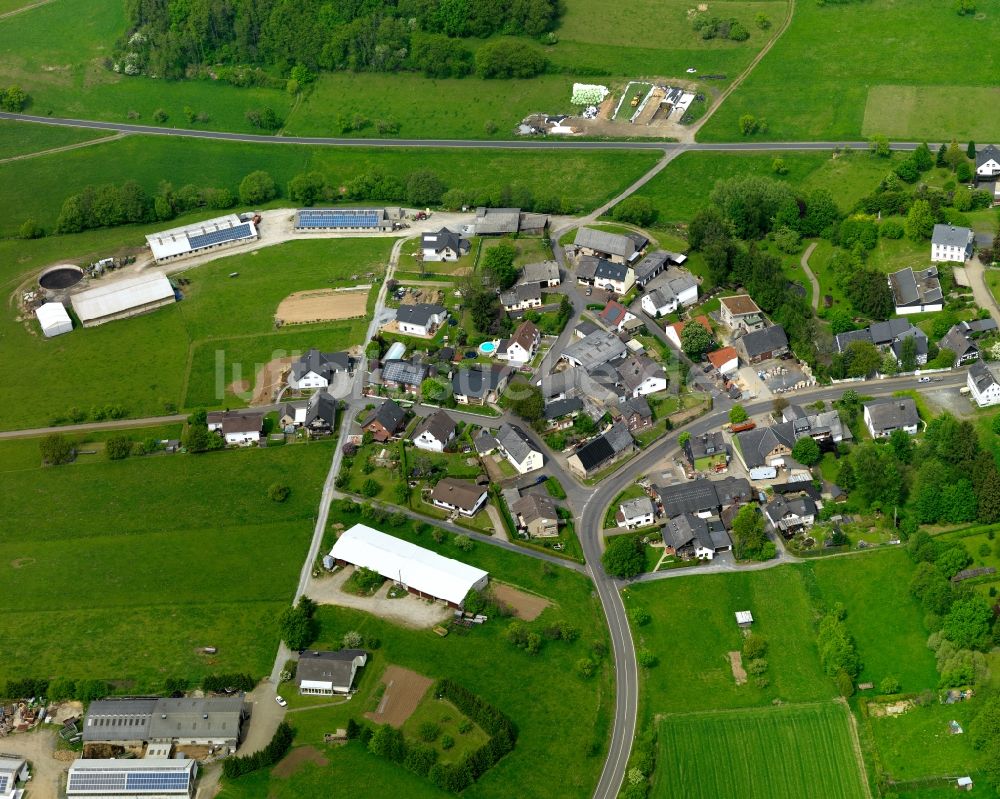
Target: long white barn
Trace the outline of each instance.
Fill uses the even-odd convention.
[[[409,592],[425,597],[441,600],[454,607],[459,608],[470,590],[482,590],[488,582],[488,572],[446,557],[416,545],[361,524],[356,524],[341,535],[329,553],[339,565],[353,565],[370,569],[404,586]]]
[[[194,255],[207,250],[235,246],[260,237],[255,224],[252,220],[243,221],[238,214],[233,213],[228,215],[152,234],[145,237],[157,264],[188,256]]]
[[[120,280],[112,280],[72,296],[71,301],[74,310],[84,327],[93,327],[113,320],[127,318],[145,313],[176,301],[175,292],[169,280],[162,272],[155,271]]]

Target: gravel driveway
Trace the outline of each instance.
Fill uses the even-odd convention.
[[[57,737],[54,730],[44,727],[35,731],[7,736],[0,743],[0,751],[22,757],[30,761],[32,777],[25,794],[32,799],[57,799],[64,779],[64,775],[75,756],[67,751],[60,751],[59,755],[68,760],[58,760],[54,757]]]
[[[427,601],[411,595],[396,599],[387,599],[387,593],[392,584],[388,580],[373,597],[361,597],[342,591],[342,586],[353,571],[353,566],[338,570],[335,574],[316,578],[310,578],[304,593],[319,604],[329,604],[358,609],[412,628],[425,629],[452,617],[452,610],[441,603]]]

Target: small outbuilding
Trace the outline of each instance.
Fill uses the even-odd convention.
[[[71,332],[73,327],[71,319],[63,305],[57,302],[49,302],[38,307],[35,311],[43,333],[47,337],[52,337]]]
[[[752,625],[753,621],[752,613],[747,610],[743,611],[739,611],[735,612],[736,621],[739,627],[743,629],[747,629]]]

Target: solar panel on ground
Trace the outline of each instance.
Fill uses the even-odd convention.
[[[381,212],[366,210],[340,210],[328,211],[316,210],[314,211],[300,211],[298,222],[299,228],[373,228],[378,226],[381,220]]]
[[[195,250],[225,242],[250,237],[250,224],[244,224],[233,227],[188,237],[191,249]]]

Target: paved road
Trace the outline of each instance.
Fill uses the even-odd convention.
[[[870,145],[867,141],[827,141],[781,142],[751,141],[720,143],[684,143],[655,140],[588,140],[551,138],[507,140],[419,139],[361,139],[337,137],[290,137],[162,127],[93,120],[39,116],[0,112],[0,119],[30,122],[57,126],[87,128],[150,135],[173,136],[228,141],[271,144],[365,147],[437,148],[536,149],[631,150],[755,151],[831,150],[838,147],[865,149]],[[915,149],[919,142],[897,142],[891,144],[892,149],[906,151]]]
[[[820,297],[820,285],[815,275],[812,271],[809,264],[809,259],[816,248],[817,243],[813,242],[807,248],[801,257],[800,264],[807,277],[810,282],[812,288],[811,299],[811,303],[814,310],[818,310]]]

